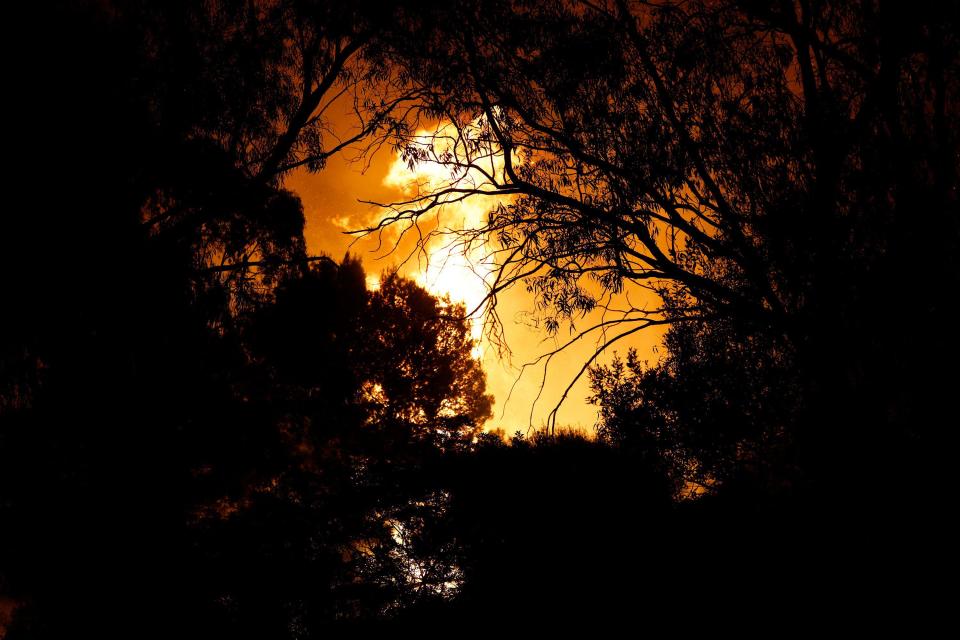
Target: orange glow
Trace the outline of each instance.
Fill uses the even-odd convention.
[[[461,200],[451,198],[437,210],[433,231],[440,234],[428,241],[416,265],[406,274],[432,293],[465,305],[468,313],[473,313],[473,337],[480,343],[474,355],[479,358],[483,351],[482,329],[486,311],[484,303],[493,271],[493,265],[486,257],[486,244],[480,243],[465,246],[458,232],[482,227],[490,209],[500,204],[508,204],[510,197],[471,197]],[[393,159],[383,180],[384,185],[393,188],[404,198],[412,198],[420,194],[439,191],[446,187],[477,188],[484,184],[485,178],[475,170],[466,171],[460,175],[452,174],[450,168],[436,162],[422,162],[410,167],[398,153]],[[452,125],[444,125],[430,131],[424,129],[417,132],[417,143],[437,155],[457,152],[456,131]],[[492,156],[490,170],[495,175],[503,173],[503,160]],[[381,219],[390,213],[381,212]]]
[[[379,286],[379,272],[395,268],[437,295],[445,295],[466,305],[468,312],[476,310],[472,334],[479,344],[472,355],[482,360],[487,376],[488,390],[495,398],[494,416],[485,428],[503,430],[508,434],[542,426],[585,361],[593,354],[603,336],[598,331],[575,341],[551,360],[545,372],[545,360],[527,367],[545,353],[553,350],[575,337],[563,329],[552,338],[532,321],[533,300],[521,286],[499,294],[498,308],[511,356],[502,359],[482,333],[485,310],[481,307],[493,269],[484,256],[490,248],[475,244],[465,250],[454,232],[482,226],[491,208],[507,201],[508,197],[472,196],[457,202],[448,202],[419,221],[420,232],[446,231],[428,242],[423,252],[417,248],[417,232],[401,235],[401,225],[388,226],[382,232],[357,239],[345,232],[374,225],[388,215],[389,211],[360,201],[395,202],[447,185],[478,186],[483,177],[469,173],[452,177],[449,168],[433,162],[420,162],[412,170],[398,154],[378,153],[366,168],[342,156],[333,157],[321,173],[294,172],[285,184],[302,198],[307,222],[305,237],[311,254],[325,252],[339,259],[348,250],[364,259],[368,288]],[[557,424],[592,433],[597,419],[597,408],[585,402],[590,388],[585,375],[570,391],[557,416]],[[632,347],[655,362],[655,349],[664,331],[652,327],[616,344],[621,353]],[[424,145],[432,137],[437,155],[454,139],[447,128],[439,125],[434,131],[420,130]],[[648,292],[628,289],[632,304],[657,305]],[[603,319],[599,309],[578,322],[577,329],[586,329]],[[496,174],[502,173],[502,162],[493,157],[489,170]],[[598,358],[597,363],[607,362],[613,351]]]

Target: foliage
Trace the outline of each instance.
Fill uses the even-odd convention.
[[[464,307],[436,298],[411,281],[392,273],[384,275],[378,288],[368,292],[361,264],[348,255],[340,265],[328,260],[316,264],[299,276],[284,281],[277,290],[277,302],[263,310],[247,332],[257,360],[267,367],[285,395],[306,407],[306,414],[322,432],[331,429],[371,431],[376,438],[402,446],[414,441],[428,442],[446,449],[467,447],[491,414],[491,397],[485,394],[485,377],[478,361],[472,356],[473,342]]]
[[[498,628],[517,621],[535,621],[548,627],[572,619],[592,620],[603,613],[615,617],[640,610],[651,613],[676,596],[669,586],[670,565],[682,556],[665,553],[671,546],[672,483],[640,456],[579,435],[538,433],[527,437],[520,435],[508,441],[488,436],[473,450],[439,461],[429,476],[449,494],[444,516],[433,524],[434,542],[455,541],[448,559],[459,568],[461,582],[454,598],[442,605],[426,599],[399,613],[398,623],[412,626],[471,620],[481,628]]]
[[[515,201],[494,211],[481,231],[502,246],[499,275],[527,282],[558,319],[573,317],[597,304],[584,279],[593,279],[605,291],[619,292],[629,281],[676,293],[670,313],[720,311],[781,332],[793,330],[788,319],[808,311],[812,298],[833,290],[828,283],[810,281],[827,263],[847,280],[883,257],[886,243],[863,235],[868,229],[892,223],[896,211],[916,205],[909,200],[881,205],[873,190],[918,179],[887,165],[887,181],[865,179],[883,149],[903,145],[946,186],[954,175],[931,140],[942,134],[946,145],[956,142],[944,119],[956,116],[947,98],[954,92],[955,39],[937,25],[938,11],[887,14],[828,3],[806,8],[784,3],[768,10],[747,3],[603,3],[578,7],[555,4],[463,3],[436,18],[435,30],[446,24],[469,24],[471,28],[416,42],[399,54],[415,57],[420,80],[438,88],[429,112],[452,120],[463,138],[453,154],[418,139],[408,141],[409,158],[449,166],[459,191],[515,195]],[[434,193],[396,211],[393,220],[414,220],[436,206]],[[899,17],[906,33],[899,48],[878,49],[876,43]],[[473,187],[456,183],[466,170],[474,170],[483,182]],[[663,313],[631,309],[627,319]],[[491,157],[502,157],[503,169],[489,168]],[[916,116],[903,131],[905,113]]]
[[[341,93],[349,99],[357,81],[388,81],[382,67],[367,67],[358,50],[372,32],[356,6],[297,2],[172,4],[79,2],[39,10],[30,18],[47,43],[18,79],[35,104],[16,117],[23,154],[15,183],[32,199],[3,221],[4,269],[12,275],[0,332],[0,580],[18,606],[14,630],[34,637],[216,635],[226,628],[288,632],[302,601],[311,601],[312,626],[335,619],[343,600],[330,582],[346,582],[345,546],[367,535],[389,539],[377,514],[406,500],[376,469],[378,424],[363,443],[362,372],[378,368],[361,360],[377,351],[363,348],[363,330],[376,322],[358,265],[344,269],[360,279],[334,286],[339,268],[327,258],[306,256],[301,202],[281,187],[280,176],[298,164],[319,169],[329,152],[383,133],[394,98],[354,103],[362,120],[357,137],[334,141],[326,135],[328,101]],[[449,306],[450,323],[422,317],[386,339],[402,338],[435,356],[433,381],[407,391],[406,406],[437,409],[449,447],[469,439],[489,410],[461,311]],[[311,327],[302,322],[262,329],[261,317],[307,307],[310,290],[329,296],[314,318],[322,328],[350,324],[349,341],[328,333],[311,345]],[[393,458],[431,448],[426,418],[400,426]],[[300,332],[302,350],[313,349],[313,379],[275,336]],[[383,311],[413,295],[429,311],[423,292],[409,288],[373,309]],[[470,402],[456,402],[460,374],[469,379]],[[439,346],[430,343],[430,330],[444,334]],[[316,262],[328,275],[303,271]],[[469,418],[451,414],[469,407]]]
[[[442,448],[465,448],[479,434],[483,423],[492,416],[492,397],[485,394],[485,374],[471,352],[475,346],[464,306],[435,298],[417,285],[394,274],[388,274],[382,280],[379,287],[371,296],[369,314],[376,319],[365,345],[365,361],[376,366],[367,373],[364,385],[376,388],[370,395],[377,421],[386,424],[410,425],[419,437],[426,437]]]
[[[491,316],[495,318],[497,294],[517,283],[535,294],[543,325],[556,332],[568,320],[573,332],[596,331],[603,336],[601,350],[652,324],[700,320],[732,323],[731,344],[759,334],[761,345],[784,345],[791,353],[803,397],[792,427],[806,472],[830,485],[843,476],[881,475],[900,467],[905,452],[928,471],[937,468],[940,416],[949,412],[949,391],[938,371],[960,353],[944,293],[958,287],[957,167],[960,54],[955,15],[943,5],[863,2],[740,2],[458,3],[417,24],[429,35],[395,43],[397,55],[432,92],[425,113],[452,123],[456,145],[452,151],[421,137],[405,141],[406,156],[413,162],[432,162],[451,169],[447,188],[392,206],[383,223],[412,228],[446,201],[484,195],[511,199],[493,210],[483,224],[462,233],[465,248],[485,243],[495,269],[489,283]],[[942,348],[926,350],[903,324],[935,328]],[[603,322],[588,328],[571,324],[595,308],[605,311]],[[866,467],[852,472],[851,461]]]
[[[525,602],[527,617],[564,614],[575,592],[585,613],[685,608],[686,596],[753,609],[813,581],[847,605],[851,580],[885,596],[899,565],[934,566],[951,449],[946,445],[955,378],[944,374],[960,356],[951,295],[959,287],[957,188],[959,31],[950,5],[861,2],[465,2],[431,6],[289,0],[161,3],[66,2],[27,10],[40,42],[13,72],[13,203],[3,219],[4,313],[0,315],[0,582],[17,606],[10,637],[304,637],[363,621],[493,620],[512,617],[502,598]],[[391,274],[371,293],[359,262],[306,255],[302,204],[283,188],[283,176],[300,166],[319,171],[330,156],[358,144],[361,160],[390,139],[411,163],[434,161],[451,169],[449,187],[394,206],[382,224],[416,223],[445,203],[484,193],[501,201],[481,228],[464,230],[462,247],[492,251],[491,301],[513,283],[529,287],[549,330],[602,307],[609,344],[653,323],[671,324],[663,360],[648,366],[634,356],[593,370],[594,394],[602,409],[601,441],[543,435],[506,442],[478,433],[491,408],[463,309]],[[687,478],[733,487],[745,476],[764,492],[724,491],[695,503],[670,502]],[[449,121],[445,146],[416,135],[421,123]],[[337,137],[332,113],[346,103],[354,128]],[[657,307],[615,299],[640,289],[660,297]],[[741,575],[755,581],[752,589],[730,589]]]
[[[785,347],[765,344],[763,335],[738,336],[728,321],[688,322],[673,325],[665,336],[662,359],[652,365],[640,360],[635,350],[630,350],[625,361],[616,356],[611,364],[590,369],[592,400],[600,408],[597,438],[654,458],[668,475],[703,486],[717,487],[728,481],[743,480],[748,473],[757,486],[794,481],[790,429],[798,410],[799,392],[793,361]]]
[[[378,290],[368,292],[362,265],[348,255],[343,262],[321,261],[279,284],[275,301],[253,318],[245,334],[256,371],[251,387],[241,389],[248,406],[274,425],[276,441],[270,455],[232,491],[196,505],[197,564],[205,568],[201,601],[208,603],[210,623],[237,633],[278,633],[289,623],[308,629],[324,628],[335,620],[376,619],[426,597],[443,597],[457,581],[457,570],[449,560],[450,544],[432,544],[433,526],[445,509],[444,493],[419,478],[421,465],[442,451],[465,451],[491,411],[481,367],[471,355],[469,324],[462,307],[438,300],[412,282],[386,273]],[[208,481],[223,472],[212,460],[202,467]],[[238,576],[230,564],[246,567],[246,577]],[[284,587],[278,590],[274,581],[283,579]]]

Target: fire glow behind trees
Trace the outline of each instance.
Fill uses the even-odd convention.
[[[12,637],[311,638],[389,623],[406,630],[518,629],[514,622],[625,621],[628,631],[727,618],[739,626],[775,614],[775,630],[820,616],[883,620],[907,611],[912,625],[953,609],[941,575],[952,548],[952,442],[960,342],[953,299],[960,288],[960,31],[955,3],[784,0],[395,2],[77,0],[31,8],[9,21],[36,37],[24,64],[13,65],[11,202],[0,235],[6,285],[0,333],[0,632]],[[517,374],[496,358],[511,350],[514,366],[532,361],[497,422],[513,439],[483,432],[493,390],[501,412]],[[596,439],[570,434],[564,426],[592,427],[598,409]]]

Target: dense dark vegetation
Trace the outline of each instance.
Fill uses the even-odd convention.
[[[6,283],[0,335],[0,604],[13,612],[8,637],[309,637],[371,625],[483,625],[513,620],[730,618],[736,622],[769,614],[892,612],[943,604],[931,581],[948,541],[958,337],[952,299],[960,288],[957,127],[960,51],[955,5],[896,2],[453,3],[448,6],[322,2],[123,3],[62,2],[14,19],[36,42],[13,71],[13,173],[0,234]],[[357,144],[392,143],[414,164],[436,152],[411,138],[420,119],[447,118],[472,139],[456,154],[431,158],[462,172],[503,151],[512,162],[477,190],[516,196],[475,233],[500,247],[501,284],[526,283],[553,331],[631,286],[649,286],[664,302],[659,310],[632,309],[618,317],[615,336],[655,323],[670,323],[660,362],[642,363],[635,354],[589,371],[601,417],[596,441],[556,432],[503,439],[480,432],[492,409],[463,310],[390,273],[370,292],[357,259],[307,255],[301,201],[283,187],[283,175],[299,166],[318,172],[342,144],[328,135],[323,107],[341,88],[357,96]],[[430,197],[393,209],[396,223],[417,219],[436,207]]]

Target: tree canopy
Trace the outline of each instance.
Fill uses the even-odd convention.
[[[920,180],[916,167],[924,167],[941,200],[932,215],[950,216],[949,186],[957,169],[942,152],[956,141],[948,122],[954,114],[955,43],[939,9],[872,11],[870,2],[855,6],[777,4],[769,9],[735,2],[693,3],[458,5],[431,25],[445,37],[424,37],[402,52],[416,58],[417,78],[434,89],[430,112],[457,125],[453,149],[415,138],[406,150],[412,162],[435,162],[451,169],[450,196],[479,193],[517,195],[516,201],[495,211],[481,231],[500,242],[499,274],[531,281],[547,307],[566,318],[596,303],[580,283],[587,277],[616,292],[631,280],[678,294],[673,312],[708,310],[746,315],[759,325],[792,331],[789,321],[832,289],[802,276],[847,274],[883,258],[886,247],[863,237],[859,227],[893,223],[895,212],[922,204],[910,200],[881,202],[870,190]],[[429,192],[385,220],[414,219],[445,201]],[[890,161],[887,148],[913,154],[911,168]],[[459,180],[469,170],[482,177],[482,184],[466,188]],[[882,170],[890,180],[865,180],[867,172]],[[444,24],[468,24],[469,28],[450,33],[442,31]],[[897,46],[882,46],[895,27]]]
[[[771,605],[806,611],[825,599],[849,609],[851,585],[878,603],[949,597],[924,571],[940,564],[952,489],[949,437],[960,345],[951,296],[960,288],[958,201],[960,26],[951,3],[728,0],[408,3],[216,0],[188,4],[96,0],[31,7],[13,22],[38,35],[25,63],[14,70],[12,200],[0,236],[7,285],[0,328],[0,609],[9,637],[310,637],[372,623],[491,622],[519,618],[688,615],[691,591],[703,606],[750,615]],[[334,154],[350,150],[363,162],[384,146],[411,165],[430,163],[448,170],[448,182],[389,205],[368,233],[398,229],[423,247],[438,232],[490,266],[487,337],[502,338],[497,298],[515,284],[528,289],[547,333],[601,334],[599,348],[571,377],[590,375],[601,418],[595,440],[557,432],[505,439],[481,431],[492,409],[465,309],[392,272],[370,291],[360,261],[308,253],[303,204],[284,182],[292,170],[320,171]],[[600,365],[600,352],[653,325],[668,325],[660,360],[647,363],[634,352]],[[496,202],[478,227],[451,230],[440,223],[445,205],[486,196]],[[604,315],[592,328],[579,323],[594,310]]]
[[[960,56],[953,12],[944,5],[780,2],[769,4],[731,2],[459,3],[415,24],[422,37],[401,39],[395,48],[429,96],[425,112],[450,124],[435,135],[409,139],[404,149],[410,163],[433,162],[451,170],[446,188],[391,205],[380,226],[401,223],[412,229],[446,202],[481,196],[510,197],[509,203],[496,206],[481,226],[461,232],[463,247],[484,246],[494,265],[488,295],[494,319],[498,293],[517,283],[534,293],[545,326],[554,330],[596,308],[605,311],[599,352],[652,323],[732,322],[731,340],[742,342],[752,335],[790,355],[804,392],[802,427],[791,432],[808,456],[843,450],[834,460],[808,460],[810,469],[844,466],[865,442],[885,442],[875,461],[896,453],[922,429],[936,442],[948,392],[937,371],[955,358],[959,344],[949,329],[948,295],[960,282],[955,256],[958,249],[957,97]],[[945,342],[933,352],[920,346],[913,327],[934,327]],[[641,290],[649,290],[657,304],[636,300]],[[892,371],[896,370],[926,373],[905,380]]]
[[[360,263],[306,254],[302,203],[282,186],[282,175],[299,162],[319,170],[324,158],[350,139],[331,138],[326,108],[340,94],[355,106],[361,138],[375,140],[388,126],[377,114],[396,106],[391,97],[366,103],[352,92],[361,78],[373,83],[385,71],[357,53],[372,29],[360,10],[321,3],[201,3],[196,5],[80,2],[28,16],[49,45],[37,52],[38,67],[57,70],[62,82],[50,83],[28,68],[22,86],[36,104],[14,137],[24,143],[19,188],[31,197],[3,220],[4,265],[11,277],[0,334],[0,589],[17,604],[12,634],[121,636],[217,633],[208,627],[286,630],[296,599],[315,598],[311,611],[326,623],[348,607],[337,584],[359,591],[373,579],[351,577],[358,564],[344,557],[368,540],[391,541],[383,521],[409,498],[388,475],[408,469],[432,449],[466,446],[491,410],[463,311],[394,276],[380,294],[367,292]],[[392,395],[369,400],[367,384],[381,384]],[[69,162],[51,163],[51,149],[70,149]],[[382,325],[399,304],[410,319]],[[400,565],[383,551],[384,565],[394,571]],[[233,602],[252,609],[237,618]],[[380,611],[372,595],[364,611]]]

